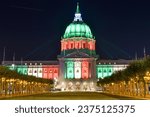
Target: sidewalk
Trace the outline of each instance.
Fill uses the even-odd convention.
[[[21,97],[21,96],[28,96],[29,94],[22,94],[22,95],[6,95],[6,96],[5,95],[2,95],[0,96],[0,101],[1,99],[7,99],[7,98],[18,97],[20,96]],[[30,95],[32,95],[30,94]]]
[[[144,97],[135,96],[137,97],[134,98],[138,98],[141,99],[150,100],[150,95],[146,95],[145,99]]]
[[[41,94],[48,93],[46,92],[42,93],[37,93],[29,94],[25,94],[17,95],[19,94],[13,95],[5,95],[7,96],[3,95],[0,95],[0,100],[1,100],[14,97],[20,97],[33,95]]]
[[[141,96],[135,96],[123,95],[115,94],[104,92],[102,93],[112,95],[121,96],[133,98],[141,99],[146,100],[150,100],[150,95],[146,95],[146,97],[145,98]]]
[[[123,95],[119,95],[122,96],[134,98],[146,100],[150,100],[150,95],[147,95],[145,98],[141,96],[133,96]]]

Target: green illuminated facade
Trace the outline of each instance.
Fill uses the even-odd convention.
[[[113,65],[108,65],[110,64],[106,65],[99,65],[95,66],[97,67],[97,77],[98,79],[108,77],[106,76],[111,76],[113,73]]]
[[[7,66],[10,70],[15,70],[19,73],[21,74],[28,75],[28,66],[26,65],[17,65],[14,64]]]
[[[72,61],[68,61],[67,63],[66,61],[66,77],[64,78],[69,79],[73,79],[74,77],[74,63]]]
[[[82,21],[75,21],[73,22],[67,27],[64,35],[63,34],[63,38],[67,38],[78,37],[92,38],[93,38],[93,36],[89,27],[89,26]],[[81,39],[83,38],[79,38]]]
[[[18,65],[17,68],[17,72],[21,74],[27,75],[28,73],[28,69],[27,65]]]

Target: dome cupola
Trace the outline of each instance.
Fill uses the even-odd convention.
[[[72,58],[77,57],[82,58],[80,57],[86,58],[94,56],[93,57],[97,56],[96,55],[95,50],[95,45],[96,41],[95,38],[92,33],[90,28],[82,19],[79,7],[79,5],[77,2],[77,6],[75,14],[74,19],[67,27],[64,34],[61,39],[61,56],[66,57],[70,57],[68,58],[74,57]]]
[[[69,25],[67,27],[63,36],[63,38],[67,38],[78,37],[90,38],[94,38],[90,28],[87,24],[83,22],[80,11],[78,2],[77,5],[77,6],[74,19],[72,23]]]

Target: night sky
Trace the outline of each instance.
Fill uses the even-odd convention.
[[[124,0],[1,0],[0,3],[0,61],[2,60],[3,48],[6,47],[6,60],[12,60],[14,52],[17,60],[21,60],[22,57],[24,61],[25,60],[55,60],[60,53],[60,41],[63,34],[66,28],[73,20],[77,1],[80,3],[80,9],[84,22],[88,24],[91,28],[92,32],[96,38],[96,51],[99,55],[101,59],[134,59],[136,51],[139,58],[143,57],[143,48],[146,47],[146,53],[150,55],[150,2],[147,2],[127,0],[123,1]]]

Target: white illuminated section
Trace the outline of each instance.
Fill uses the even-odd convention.
[[[37,71],[38,71],[37,76],[40,78],[42,78],[42,65],[39,65]]]
[[[75,75],[75,79],[81,79],[81,62],[75,62],[75,67],[74,65],[75,69],[74,67],[75,73],[74,71]]]
[[[124,70],[127,66],[125,65],[113,65],[113,71],[115,72]]]
[[[28,67],[28,75],[33,75],[33,71],[32,67],[34,66],[30,65]]]
[[[82,21],[82,18],[80,13],[76,13],[74,19],[74,21]]]
[[[37,66],[35,64],[33,67],[33,76],[37,77],[37,73],[38,75],[37,70]]]

